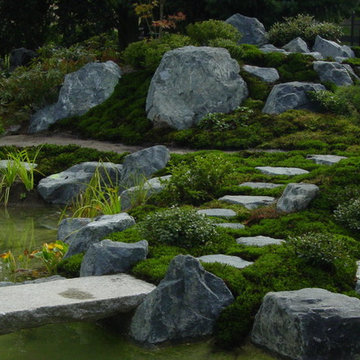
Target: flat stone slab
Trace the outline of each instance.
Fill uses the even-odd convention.
[[[202,214],[206,216],[212,217],[227,218],[232,218],[237,216],[236,212],[230,209],[215,208],[213,209],[206,209],[198,210],[197,212],[198,214]]]
[[[285,241],[281,239],[277,239],[265,236],[261,236],[247,237],[241,237],[236,239],[237,243],[242,245],[251,246],[261,247],[271,245],[282,245]]]
[[[116,274],[118,275],[88,277],[51,281],[45,283],[10,286],[0,288],[0,334],[10,333],[21,329],[35,327],[52,323],[95,320],[112,316],[121,313],[129,312],[138,306],[143,300],[145,296],[155,289],[155,286],[126,274]]]
[[[275,198],[274,197],[264,196],[256,196],[236,195],[227,195],[218,199],[220,201],[228,202],[228,203],[241,205],[251,210],[257,208],[261,206],[264,206],[272,204],[275,200]]]
[[[266,166],[264,167],[256,167],[256,169],[261,171],[263,174],[272,175],[282,175],[293,176],[298,175],[307,174],[310,172],[308,171],[303,169],[290,167],[276,167]]]
[[[283,184],[279,184],[262,182],[245,182],[238,185],[241,187],[249,187],[255,189],[271,189],[283,186]]]
[[[337,163],[343,159],[347,159],[348,158],[344,156],[330,155],[309,155],[308,154],[307,159],[314,161],[316,164],[323,165],[333,165]]]
[[[246,227],[243,224],[239,223],[217,223],[216,226],[224,228],[233,229],[243,229]]]
[[[28,171],[35,169],[38,165],[34,163],[22,162],[21,161],[21,165],[25,167]],[[10,163],[10,167],[13,163],[13,160],[0,160],[0,169],[6,169]]]
[[[249,262],[240,258],[241,257],[219,254],[215,254],[213,255],[207,255],[199,257],[198,259],[203,262],[208,263],[219,263],[228,265],[241,269],[253,264],[253,262]]]

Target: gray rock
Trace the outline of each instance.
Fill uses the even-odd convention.
[[[347,71],[351,77],[353,81],[354,80],[360,80],[359,76],[357,76],[352,67],[350,64],[341,64]]]
[[[121,206],[122,210],[130,209],[134,202],[136,205],[137,197],[140,196],[144,196],[147,200],[153,195],[162,191],[166,188],[167,182],[171,179],[171,175],[160,177],[151,179],[145,182],[140,186],[135,186],[127,189],[121,192]]]
[[[298,37],[292,40],[282,47],[285,50],[289,52],[300,53],[309,53],[310,51],[306,43],[301,37]]]
[[[11,70],[13,70],[17,67],[21,66],[25,66],[29,64],[32,60],[38,56],[36,52],[22,47],[23,48],[14,49],[11,51],[9,60],[10,62],[10,66]]]
[[[307,52],[309,53],[304,53],[304,55],[308,55],[313,57],[316,60],[323,60],[324,58],[321,53],[317,52]]]
[[[70,244],[72,240],[75,236],[78,231],[83,227],[93,221],[92,219],[88,218],[64,218],[60,223],[58,227],[57,238],[57,239],[69,244]]]
[[[266,295],[256,316],[251,336],[252,342],[287,358],[299,360],[322,360],[329,359],[344,360],[357,359],[360,352],[360,342],[359,338],[360,326],[359,318],[360,308],[360,300],[349,296],[333,293],[323,289],[309,288],[295,291],[271,292]]]
[[[245,182],[241,184],[238,186],[245,187],[249,187],[255,189],[271,189],[283,186],[283,184],[268,183],[262,182]]]
[[[51,175],[41,180],[38,185],[37,189],[42,198],[47,202],[55,204],[67,204],[83,191],[85,190],[94,174],[97,168],[100,172],[100,173],[106,182],[109,176],[113,184],[118,184],[123,174],[123,166],[118,164],[110,163],[85,162],[73,166],[63,172]]]
[[[236,268],[241,269],[253,264],[253,262],[249,262],[240,258],[241,257],[218,254],[214,254],[212,255],[205,255],[198,258],[201,261],[205,263],[218,263],[232,266]]]
[[[252,75],[255,76],[261,80],[265,82],[271,83],[277,81],[280,77],[278,71],[274,68],[267,68],[248,65],[244,65],[242,68],[243,70]]]
[[[241,39],[240,39],[239,43],[251,44],[260,46],[267,43],[267,34],[264,26],[258,19],[250,17],[245,16],[238,13],[228,18],[226,22],[234,26],[242,35]]]
[[[97,277],[88,277],[51,281],[45,283],[10,286],[0,288],[0,334],[4,334],[27,328],[40,326],[45,324],[66,322],[85,321],[91,321],[109,317],[134,310],[155,287],[151,284],[144,282],[126,274]]]
[[[282,53],[286,55],[289,54],[288,52],[283,49],[278,48],[271,44],[267,44],[262,46],[258,49],[265,53],[269,53],[276,52]]]
[[[299,211],[306,209],[310,202],[315,198],[319,191],[319,187],[313,184],[301,183],[289,183],[277,203],[277,210],[280,211],[289,213]]]
[[[96,276],[127,272],[134,265],[138,262],[145,259],[148,253],[148,242],[145,240],[134,243],[115,242],[110,240],[105,239],[98,243],[95,243],[90,246],[85,255],[81,264],[80,275],[81,277],[88,276]]]
[[[13,165],[13,160],[0,160],[0,169],[7,169],[8,167]],[[35,163],[21,162],[21,165],[25,167],[27,171],[35,169],[38,165]]]
[[[352,50],[349,46],[337,44],[336,42],[324,39],[318,35],[317,34],[315,41],[315,43],[313,47],[313,51],[321,53],[324,58],[328,57],[332,57],[334,58],[339,57],[350,58],[354,58],[355,56],[354,52]]]
[[[170,158],[170,152],[165,146],[161,145],[157,145],[136,152],[126,156],[123,162],[123,167],[124,173],[122,182],[128,186],[135,186],[139,180],[150,177],[154,173],[164,168],[168,162]]]
[[[38,111],[32,116],[29,131],[30,133],[34,133],[48,129],[50,125],[63,118],[85,114],[91,108],[104,102],[113,92],[121,76],[121,71],[117,64],[111,61],[103,63],[89,63],[77,71],[66,75],[63,85],[60,91],[57,103],[46,107]]]
[[[307,158],[308,159],[313,161],[317,164],[322,165],[333,165],[344,159],[348,158],[344,156],[330,155],[308,155]]]
[[[347,70],[343,65],[336,62],[318,61],[314,61],[313,66],[314,70],[318,73],[319,77],[322,82],[331,82],[338,86],[346,86],[354,84]]]
[[[234,299],[230,291],[221,279],[203,269],[198,260],[188,255],[178,255],[171,262],[165,277],[154,291],[148,295],[136,311],[131,323],[130,334],[138,342],[149,344],[154,344],[177,340],[184,340],[208,335],[212,333],[215,322],[222,309],[231,303]]]
[[[257,196],[235,195],[227,195],[218,199],[219,201],[223,201],[228,203],[241,205],[250,210],[255,209],[261,206],[266,206],[272,204],[275,200],[275,198],[267,196]]]
[[[97,218],[93,221],[81,228],[75,235],[72,239],[69,247],[67,252],[64,257],[67,258],[78,253],[86,252],[93,243],[99,242],[105,237],[111,233],[116,232],[122,231],[134,225],[135,221],[133,217],[129,216],[126,212],[113,215],[104,215]]]
[[[316,110],[316,106],[309,100],[306,93],[310,91],[315,91],[326,90],[324,86],[320,84],[300,82],[295,82],[286,83],[278,84],[274,86],[269,95],[262,111],[268,114],[279,114],[291,109],[301,109]]]
[[[240,229],[244,229],[246,227],[243,224],[239,223],[217,223],[216,226],[218,227],[230,229],[236,229],[236,230]]]
[[[198,210],[197,212],[198,214],[202,214],[206,216],[212,217],[225,218],[232,218],[237,216],[236,212],[230,209],[214,208],[212,209],[206,209]]]
[[[271,245],[282,245],[285,241],[281,239],[277,239],[265,236],[261,236],[245,237],[241,237],[236,239],[236,242],[243,245],[261,247]]]
[[[9,286],[13,286],[31,284],[38,284],[47,282],[52,281],[58,280],[62,280],[66,279],[66,278],[59,275],[54,275],[49,277],[34,279],[36,280],[27,280],[23,282],[9,282],[3,281],[5,282],[0,282],[0,287]]]
[[[161,62],[152,79],[146,102],[147,117],[157,126],[169,126],[179,130],[189,128],[197,124],[205,115],[215,112],[227,113],[237,108],[248,95],[247,85],[239,74],[240,69],[237,61],[231,58],[229,52],[222,48],[200,47],[189,46],[169,51],[164,55]]]
[[[310,172],[308,171],[303,169],[290,167],[282,167],[262,166],[260,167],[256,167],[256,169],[267,175],[279,175],[294,176],[298,175],[307,174]]]

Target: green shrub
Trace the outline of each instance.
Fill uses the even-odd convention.
[[[328,233],[309,233],[296,237],[290,237],[287,242],[288,245],[297,257],[303,258],[307,262],[312,265],[317,266],[334,267],[336,262],[339,260],[345,261],[349,260],[349,256],[346,241],[340,236]]]
[[[265,101],[267,98],[271,90],[271,86],[270,84],[263,81],[256,77],[251,75],[244,71],[243,72],[242,70],[241,75],[244,79],[248,87],[249,93],[249,97],[255,100],[260,100]]]
[[[351,47],[355,54],[356,58],[360,58],[360,46],[353,46]]]
[[[236,59],[237,61],[241,61],[244,55],[244,51],[242,46],[237,44],[233,41],[229,39],[220,38],[216,38],[208,41],[208,46],[213,47],[217,47],[224,48],[228,50],[232,58]]]
[[[300,14],[296,16],[284,18],[283,22],[278,22],[273,25],[268,32],[269,42],[275,45],[282,46],[297,37],[301,37],[311,47],[314,42],[317,35],[325,38],[329,40],[338,40],[342,35],[342,28],[338,25],[327,22],[317,22],[313,16]]]
[[[216,237],[218,235],[215,224],[204,216],[191,209],[183,208],[171,208],[171,209],[159,211],[155,213],[148,215],[142,222],[138,224],[140,232],[144,239],[148,240],[151,245],[158,244],[162,244],[182,247],[187,248],[194,248],[201,246],[209,245]]]
[[[71,278],[80,276],[80,271],[81,263],[83,259],[84,255],[84,253],[79,253],[68,258],[61,260],[59,264],[57,266],[57,272],[61,275],[65,276],[66,277],[71,277]]]
[[[223,21],[217,20],[210,20],[206,21],[200,22],[188,25],[186,29],[187,33],[193,41],[202,46],[209,45],[209,41],[217,38],[230,40],[236,44],[240,39],[241,35],[235,27]]]
[[[191,37],[177,34],[164,34],[161,38],[153,39],[148,39],[132,43],[124,50],[123,55],[124,62],[136,68],[143,68],[151,71],[155,71],[159,64],[163,56],[167,51],[185,46],[192,45]]]
[[[175,166],[171,166],[170,171],[172,175],[171,180],[167,183],[166,190],[161,194],[170,202],[175,203],[201,203],[212,198],[216,193],[217,190],[226,184],[232,171],[232,166],[230,162],[225,160],[221,155],[213,154],[202,156],[196,156],[191,163],[183,162]]]
[[[335,219],[351,230],[356,230],[356,231],[360,230],[360,198],[353,198],[351,200],[338,205],[338,206],[334,212]]]

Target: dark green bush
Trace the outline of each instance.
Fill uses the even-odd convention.
[[[79,253],[68,258],[64,259],[59,263],[57,267],[57,271],[60,275],[72,278],[81,276],[80,275],[80,271],[81,263],[83,259],[84,255],[84,253]]]
[[[299,53],[294,53],[288,55],[283,61],[281,65],[277,67],[280,77],[282,82],[298,81],[305,82],[312,82],[319,81],[318,75],[313,69],[313,58]]]
[[[360,230],[360,198],[353,198],[348,201],[338,205],[338,206],[334,212],[335,219],[341,223],[346,227],[352,230],[356,230],[356,231]]]
[[[351,47],[355,54],[356,58],[360,58],[360,46],[353,46]]]
[[[211,242],[215,241],[218,235],[215,224],[210,220],[194,210],[186,208],[170,208],[172,209],[162,210],[148,215],[142,222],[138,223],[139,230],[142,237],[148,241],[152,245],[161,244],[181,247],[190,249],[211,244]]]
[[[282,46],[297,37],[301,37],[310,46],[312,46],[317,35],[325,38],[329,40],[338,40],[342,34],[342,28],[338,25],[327,22],[317,22],[313,16],[300,14],[296,16],[284,18],[283,22],[278,22],[273,25],[268,32],[269,42],[278,46]]]
[[[200,22],[188,25],[186,29],[187,33],[191,38],[194,41],[199,45],[204,46],[209,45],[209,41],[220,38],[221,39],[226,39],[230,40],[236,44],[241,37],[241,35],[235,27],[223,21],[217,20],[210,20],[206,21]]]
[[[224,48],[228,50],[232,58],[236,59],[237,61],[241,61],[244,55],[244,51],[242,46],[237,44],[233,41],[229,39],[218,38],[214,38],[216,39],[213,39],[208,42],[208,46],[213,47],[217,47]]]
[[[271,86],[270,84],[260,80],[260,79],[256,77],[251,75],[244,71],[242,71],[241,74],[247,84],[249,92],[249,97],[253,99],[254,100],[259,100],[266,101],[267,98],[271,90]]]
[[[148,39],[132,43],[124,50],[123,57],[124,61],[135,68],[146,69],[150,71],[155,71],[158,66],[159,65],[163,55],[170,50],[193,44],[192,40],[187,36],[175,34],[164,34],[161,38],[153,39]]]
[[[320,109],[325,112],[331,112],[335,114],[342,115],[347,115],[350,113],[350,109],[348,103],[344,102],[337,94],[327,90],[321,90],[319,91],[311,91],[307,94],[311,101],[318,105]]]

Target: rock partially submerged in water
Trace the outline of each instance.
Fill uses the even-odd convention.
[[[131,335],[136,341],[147,344],[156,344],[169,341],[184,340],[208,335],[212,333],[215,322],[222,309],[231,303],[234,299],[230,291],[226,286],[223,280],[204,270],[199,261],[191,256],[178,255],[171,262],[165,277],[154,291],[149,294],[137,309],[131,323]]]

